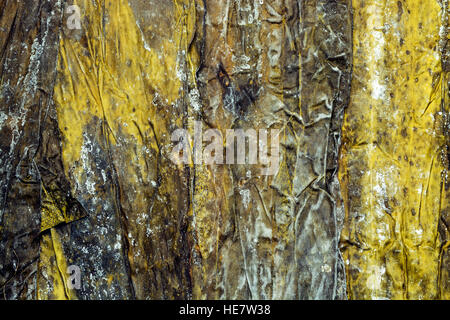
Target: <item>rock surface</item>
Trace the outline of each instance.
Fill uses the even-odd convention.
[[[77,0],[72,2],[47,0],[0,0],[0,297],[4,299],[450,299],[450,221],[448,172],[449,124],[448,0],[220,0]],[[209,141],[195,141],[199,133],[214,132],[225,141],[230,130],[269,131],[269,156],[280,155],[274,173],[265,172],[272,163],[221,164],[204,164],[198,156],[211,155]],[[191,159],[186,164],[173,162],[174,133],[181,128],[187,133]],[[80,269],[81,287],[73,290],[70,276],[66,271],[70,265]],[[278,136],[279,150],[271,147]]]

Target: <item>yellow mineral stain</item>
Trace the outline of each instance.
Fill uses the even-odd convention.
[[[137,146],[146,146],[145,137],[153,135],[148,119],[154,119],[156,110],[154,101],[158,99],[168,108],[179,97],[180,81],[177,71],[177,53],[181,35],[175,35],[173,39],[165,39],[159,54],[147,45],[130,7],[127,1],[108,1],[75,1],[83,13],[84,19],[82,34],[62,37],[60,41],[60,57],[58,66],[59,78],[54,90],[60,128],[63,134],[63,154],[66,171],[76,162],[81,160],[81,151],[84,139],[83,134],[87,126],[92,125],[92,118],[97,117],[107,123],[112,144],[118,144],[117,138],[119,134],[136,141]],[[144,152],[139,152],[135,157],[141,167],[145,168]]]
[[[74,290],[68,287],[69,276],[67,273],[68,264],[64,255],[60,238],[57,232],[53,227],[47,232],[42,234],[40,242],[40,258],[38,266],[37,293],[37,300],[73,300],[77,298]]]
[[[439,149],[444,140],[443,132],[438,127],[442,98],[442,70],[438,44],[439,38],[441,8],[436,0],[417,1],[413,0],[394,1],[384,0],[353,0],[354,17],[353,46],[354,61],[351,100],[344,122],[339,177],[341,182],[346,214],[341,244],[347,269],[348,294],[350,299],[435,299],[440,297],[438,278],[441,245],[437,231],[440,215],[440,204],[443,200],[441,190],[441,174],[445,168],[439,158]]]
[[[41,207],[41,232],[51,228],[61,223],[66,222],[65,213],[65,207],[61,209],[57,205],[49,192],[48,193],[46,189],[42,184]]]
[[[42,182],[41,187],[41,226],[40,231],[42,232],[46,230],[54,227],[62,223],[68,223],[79,219],[84,217],[86,213],[79,211],[73,210],[71,214],[69,209],[68,211],[68,206],[67,201],[62,191],[58,190],[48,190]]]
[[[159,223],[163,224],[163,215],[159,212],[153,214],[151,210],[167,210],[160,194],[166,193],[175,196],[179,186],[174,184],[159,185],[159,178],[172,175],[173,168],[161,165],[161,154],[167,158],[166,146],[170,143],[171,129],[168,123],[183,128],[183,118],[173,114],[184,95],[185,68],[194,76],[198,66],[198,55],[194,46],[190,46],[194,36],[196,19],[195,0],[176,0],[164,5],[168,14],[167,19],[172,22],[168,30],[157,29],[160,24],[148,20],[141,26],[128,0],[78,0],[73,3],[79,6],[82,14],[82,30],[65,30],[61,37],[58,67],[58,79],[54,90],[59,127],[62,134],[62,151],[65,173],[78,183],[86,180],[92,165],[89,156],[93,147],[99,146],[103,152],[111,151],[113,164],[116,168],[122,192],[120,201],[129,223],[127,237],[131,245],[128,255],[131,267],[131,275],[137,286],[137,297],[144,297],[143,280],[137,278],[150,274],[149,265],[153,268],[164,268],[158,263],[149,263],[144,252],[153,228],[159,228]],[[143,223],[149,215],[153,216],[153,227]],[[147,35],[155,33],[164,35],[151,40]],[[89,196],[96,197],[96,190],[91,188]],[[134,190],[132,197],[128,192]],[[183,67],[186,59],[187,67]]]

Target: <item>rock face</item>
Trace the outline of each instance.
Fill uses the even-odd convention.
[[[450,223],[448,161],[450,143],[449,124],[448,0],[223,0],[77,0],[73,2],[46,0],[0,0],[0,284],[1,299],[450,299]],[[248,149],[258,146],[258,157],[252,160],[251,152],[239,163],[239,150],[230,149],[230,130],[246,133]],[[186,162],[174,162],[174,150],[184,141]],[[70,265],[79,271],[79,287],[74,288]],[[225,161],[232,151],[237,154],[234,162]],[[204,163],[212,154],[218,163]],[[263,132],[268,136],[267,144],[260,143]],[[260,150],[268,150],[268,162]],[[184,133],[174,140],[174,132]]]
[[[449,196],[447,171],[448,167],[448,64],[444,64],[441,44],[446,41],[445,27],[449,17],[443,9],[448,3],[433,1],[354,1],[353,75],[351,100],[345,116],[342,155],[339,169],[346,209],[345,227],[342,236],[342,251],[348,267],[348,297],[367,299],[426,299],[449,298],[448,258],[449,232],[448,200]]]

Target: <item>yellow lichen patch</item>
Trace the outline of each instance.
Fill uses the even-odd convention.
[[[346,217],[341,243],[347,268],[347,282],[349,298],[358,299],[437,299],[440,294],[438,279],[439,275],[440,243],[437,232],[440,215],[440,204],[443,200],[441,190],[441,174],[445,168],[439,158],[439,149],[444,139],[442,130],[438,127],[442,97],[442,80],[441,58],[438,45],[439,39],[441,8],[436,0],[370,1],[353,0],[354,20],[353,46],[354,62],[351,101],[347,110],[343,130],[343,144],[339,174],[346,206]]]
[[[141,1],[109,0],[100,1],[80,0],[73,3],[80,6],[82,30],[65,30],[60,41],[60,55],[58,65],[58,79],[54,89],[59,128],[62,133],[62,152],[65,171],[77,193],[83,184],[87,191],[82,197],[95,198],[106,183],[114,186],[117,199],[115,205],[119,207],[123,234],[130,246],[126,257],[129,261],[137,297],[147,298],[153,293],[148,290],[151,268],[158,269],[173,268],[162,263],[172,264],[159,251],[167,248],[155,248],[155,256],[148,252],[151,241],[159,241],[158,235],[176,231],[167,226],[172,209],[166,202],[176,201],[164,197],[181,197],[179,186],[173,180],[178,173],[167,164],[167,147],[170,143],[171,131],[183,126],[183,100],[186,69],[194,73],[198,59],[195,49],[189,46],[193,38],[196,18],[195,1],[180,1],[166,2],[156,9],[151,4]],[[164,23],[149,17],[155,11],[169,21],[167,28],[157,28]],[[115,173],[109,175],[105,172],[112,167]],[[104,175],[93,173],[103,170]],[[99,166],[100,157],[104,167]],[[146,10],[139,10],[142,5]]]
[[[85,213],[77,210],[73,210],[72,212],[68,209],[68,205],[65,198],[60,190],[54,190],[50,191],[41,183],[41,226],[40,231],[42,232],[46,230],[54,227],[62,223],[68,223],[79,219],[84,217]]]
[[[38,267],[37,290],[37,299],[42,300],[71,300],[76,299],[76,292],[68,287],[69,276],[67,272],[67,264],[61,244],[61,241],[58,234],[55,229],[51,228],[50,231],[43,234],[40,243],[40,258]]]
[[[76,161],[80,161],[85,129],[96,117],[104,120],[110,133],[110,143],[117,144],[118,135],[122,135],[130,139],[136,140],[137,145],[142,146],[146,145],[145,137],[152,134],[148,119],[153,119],[156,111],[154,105],[156,100],[168,107],[178,98],[180,89],[180,80],[177,74],[177,61],[178,39],[165,39],[159,52],[148,47],[131,9],[126,1],[82,1],[76,1],[84,15],[82,32],[61,37],[60,48],[60,58],[58,66],[59,77],[55,88],[59,125],[63,135],[63,155],[67,171]],[[145,151],[139,148],[135,159],[143,169],[145,166]]]
[[[61,223],[67,222],[64,216],[65,208],[64,206],[63,211],[59,208],[51,196],[47,191],[43,185],[41,190],[43,191],[41,203],[41,232],[51,228]]]

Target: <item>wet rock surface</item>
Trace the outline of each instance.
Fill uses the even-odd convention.
[[[443,299],[449,298],[448,119],[448,4],[446,0],[409,1],[309,0],[173,0],[78,0],[73,2],[42,0],[0,1],[0,296],[4,299]],[[228,130],[268,130],[269,156],[279,155],[275,172],[267,173],[271,163],[241,164],[205,164],[196,158],[185,164],[171,161],[176,142],[171,135],[181,128],[189,135],[189,151],[196,156],[210,152],[208,141],[198,144],[191,138],[212,128],[224,141]],[[73,290],[67,266],[79,266],[81,287]],[[274,131],[278,132],[279,148],[270,149]],[[71,22],[79,17],[79,28]]]

